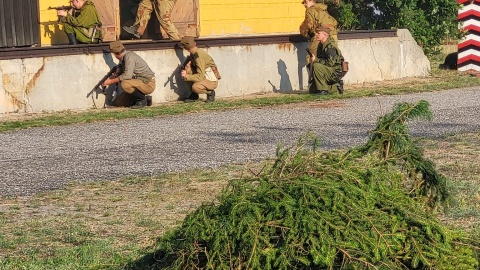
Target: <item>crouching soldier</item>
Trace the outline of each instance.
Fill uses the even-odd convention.
[[[341,52],[333,38],[330,35],[330,29],[326,27],[320,26],[315,29],[315,38],[319,43],[316,55],[313,53],[310,60],[313,65],[313,75],[315,90],[313,93],[323,95],[329,94],[335,85],[339,91],[339,92],[343,93],[343,87],[341,80],[344,74],[342,68],[343,57]],[[340,87],[342,87],[341,92]]]
[[[146,96],[154,91],[156,87],[154,73],[143,59],[134,52],[126,51],[123,44],[119,41],[110,42],[109,48],[114,57],[120,60],[119,69],[117,69],[116,77],[106,79],[102,86],[107,86],[111,84],[120,83],[124,92],[127,93],[133,97],[134,102],[131,108],[134,109],[141,108],[147,105],[147,101]]]
[[[181,74],[182,78],[187,82],[187,84],[195,94],[190,95],[190,98],[184,101],[193,101],[198,99],[198,94],[206,94],[207,98],[206,102],[213,102],[215,99],[215,90],[218,85],[218,80],[221,78],[216,65],[212,57],[203,50],[197,47],[193,37],[189,36],[186,36],[181,39],[181,46],[190,53],[182,67]]]

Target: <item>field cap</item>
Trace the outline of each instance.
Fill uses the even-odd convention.
[[[122,41],[114,41],[109,44],[110,52],[115,53],[119,53],[126,48],[124,46],[121,42]]]
[[[325,33],[330,34],[331,30],[329,28],[322,26],[317,26],[315,30],[316,33],[321,32],[327,32]]]
[[[194,40],[194,37],[190,36],[184,36],[181,40],[181,46],[186,49],[190,49],[196,46],[196,44]]]

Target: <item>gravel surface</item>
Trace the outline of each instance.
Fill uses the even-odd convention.
[[[278,143],[291,144],[301,135],[311,130],[321,138],[325,149],[345,147],[361,144],[366,141],[368,131],[374,128],[377,117],[391,111],[393,104],[400,102],[414,102],[423,99],[430,103],[435,118],[430,122],[416,122],[411,125],[412,135],[434,137],[468,131],[480,131],[480,87],[436,92],[330,101],[321,101],[291,105],[189,114],[174,116],[113,121],[57,127],[38,128],[0,133],[0,164],[2,171],[0,178],[0,196],[31,195],[41,191],[60,188],[72,181],[99,180],[113,180],[126,175],[150,175],[193,168],[214,167],[228,163],[262,159],[274,156]]]

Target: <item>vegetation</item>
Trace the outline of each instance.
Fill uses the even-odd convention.
[[[397,269],[477,269],[478,263],[475,244],[458,231],[448,229],[436,219],[431,208],[447,198],[445,179],[436,172],[432,162],[424,158],[421,149],[413,144],[405,124],[406,120],[429,117],[428,103],[422,101],[416,104],[398,104],[392,113],[380,118],[376,128],[366,145],[346,152],[317,152],[318,140],[314,138],[301,138],[294,148],[278,148],[276,160],[271,168],[258,176],[232,181],[222,193],[218,203],[205,204],[186,217],[182,226],[161,238],[154,256],[156,269],[367,269],[374,268]],[[414,179],[415,185],[407,184]]]
[[[273,160],[242,164],[231,164],[214,169],[191,170],[147,177],[128,177],[114,181],[79,183],[73,183],[64,189],[52,191],[27,197],[0,198],[0,269],[18,270],[23,269],[149,269],[158,257],[155,242],[158,236],[163,236],[166,231],[180,226],[186,215],[198,208],[203,203],[212,202],[230,180],[258,176],[264,166],[272,167]],[[438,171],[447,176],[447,188],[450,194],[449,207],[440,212],[435,212],[442,224],[465,232],[472,239],[480,239],[480,166],[477,158],[480,154],[480,133],[467,133],[435,138],[418,138],[414,141],[423,147],[425,156],[435,161]]]
[[[458,31],[458,22],[457,17],[459,6],[456,0],[438,0],[434,1],[426,0],[384,0],[380,1],[354,0],[341,0],[339,6],[332,6],[331,11],[334,16],[338,18],[341,29],[345,30],[366,29],[370,30],[381,29],[399,29],[404,28],[408,29],[416,40],[424,49],[427,54],[435,52],[442,43],[449,38],[456,39],[462,34]]]

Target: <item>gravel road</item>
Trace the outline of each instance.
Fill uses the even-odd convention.
[[[312,131],[322,139],[324,148],[329,149],[357,145],[366,142],[368,131],[374,128],[377,117],[391,111],[392,106],[399,102],[415,102],[422,99],[428,101],[434,114],[433,122],[414,122],[411,127],[413,135],[434,137],[468,131],[480,131],[480,87],[436,92],[330,101],[324,101],[259,108],[197,113],[173,116],[113,121],[57,127],[38,128],[0,133],[0,164],[2,171],[0,178],[0,196],[31,195],[41,191],[60,188],[72,181],[101,180],[111,180],[128,175],[150,175],[196,167],[214,167],[228,163],[262,159],[274,156],[278,143],[290,144],[307,131]]]

